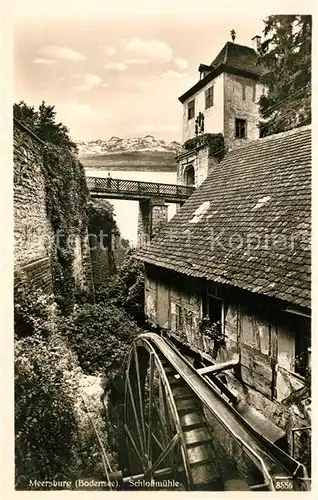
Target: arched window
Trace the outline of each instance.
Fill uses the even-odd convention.
[[[189,186],[194,186],[195,180],[195,173],[194,168],[191,164],[190,166],[187,166],[184,172],[184,183]]]

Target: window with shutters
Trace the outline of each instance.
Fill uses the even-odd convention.
[[[214,102],[214,89],[213,84],[212,86],[208,88],[205,92],[205,109],[207,109],[212,106],[213,106]]]
[[[188,120],[194,118],[195,114],[195,101],[193,98],[188,104]]]

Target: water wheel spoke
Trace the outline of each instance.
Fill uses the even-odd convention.
[[[164,449],[164,447],[160,442],[154,433],[155,432],[151,432],[151,436],[157,445],[160,449],[162,452]],[[147,422],[146,425],[147,431],[149,428]]]
[[[163,385],[162,381],[160,378],[159,385],[159,408],[158,408],[161,418],[163,435],[166,446],[168,444],[171,438],[171,433],[169,433],[170,428],[169,423],[169,418],[167,418],[167,413],[163,410],[165,409],[166,395]]]
[[[167,445],[161,454],[153,465],[151,469],[151,473],[153,473],[157,468],[164,460],[170,452],[174,447],[179,440],[179,436],[177,432],[172,439]]]
[[[126,432],[137,456],[139,460],[141,465],[143,465],[143,461],[137,446],[133,437],[127,425],[125,425],[124,428]]]
[[[170,417],[168,408],[167,403],[167,398],[165,397],[163,397],[163,406],[165,418],[166,424],[166,428],[168,432],[168,435],[172,436],[171,421],[171,417]]]
[[[169,439],[169,437],[166,431],[166,425],[164,419],[163,421],[162,413],[159,408],[158,405],[157,401],[154,401],[154,406],[157,412],[161,425],[161,436],[163,439],[165,445],[168,443]]]
[[[142,454],[144,454],[144,444],[142,438],[140,426],[137,412],[134,399],[131,385],[128,372],[126,372],[126,380],[129,394],[133,411],[135,421],[139,438]]]
[[[152,407],[153,403],[154,375],[154,358],[153,353],[150,354],[150,358],[149,365],[150,363],[149,376],[149,405],[148,424],[147,453],[150,461],[152,457],[151,440],[151,436],[153,436],[152,429]]]
[[[147,446],[146,437],[145,426],[144,417],[143,402],[141,386],[140,377],[139,363],[138,358],[136,346],[134,344],[134,355],[136,371],[137,381],[138,396],[140,413],[141,424],[142,436],[144,445],[143,448],[145,451]]]

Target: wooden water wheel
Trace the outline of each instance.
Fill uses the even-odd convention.
[[[173,489],[193,490],[198,489],[202,490],[206,489],[213,490],[222,489],[220,482],[220,475],[207,422],[200,401],[196,395],[180,377],[177,372],[158,350],[146,339],[139,337],[133,344],[130,352],[126,374],[125,407],[125,426],[129,468],[129,473],[153,484],[156,489],[160,489],[161,481],[174,479]]]

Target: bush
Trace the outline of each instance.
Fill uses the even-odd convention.
[[[75,402],[74,394],[64,374],[65,370],[70,369],[74,363],[71,357],[67,357],[58,342],[44,340],[37,335],[17,341],[15,345],[15,422],[16,444],[16,488],[28,488],[29,480],[38,478],[42,480],[65,478],[65,470],[69,471],[74,463],[73,447],[77,440],[76,435],[77,424],[74,410]]]
[[[189,139],[183,144],[183,148],[188,151],[198,148],[196,147],[209,146],[209,156],[214,156],[220,160],[224,157],[225,151],[224,136],[220,133],[216,134],[208,133],[204,133],[206,134],[199,135],[193,138]]]
[[[144,271],[143,264],[134,258],[134,253],[132,250],[128,252],[124,263],[118,271],[117,275],[109,279],[104,286],[96,290],[96,301],[110,303],[119,307],[123,307],[127,314],[141,326],[144,322]]]
[[[71,348],[77,355],[81,366],[87,374],[93,374],[102,372],[108,375],[108,371],[116,372],[123,366],[133,338],[141,332],[135,323],[128,319],[124,311],[112,305],[100,304],[89,304],[74,308],[74,312],[67,318],[61,321],[60,328],[66,338]]]
[[[54,307],[54,305],[44,293],[40,289],[36,288],[29,283],[24,273],[20,272],[15,274],[14,279],[14,330],[17,338],[31,336],[35,334],[46,336],[48,332],[47,328],[51,320]]]
[[[89,477],[104,480],[105,476],[101,458],[101,452],[83,397],[85,401],[113,468],[117,466],[115,456],[110,454],[107,443],[107,427],[102,415],[102,407],[100,399],[96,394],[86,395],[82,383],[88,380],[78,365],[76,357],[69,349],[59,335],[53,334],[47,341],[37,335],[16,341],[15,348],[15,421],[16,489],[30,489],[30,480],[72,480]],[[99,387],[100,394],[103,389]]]

